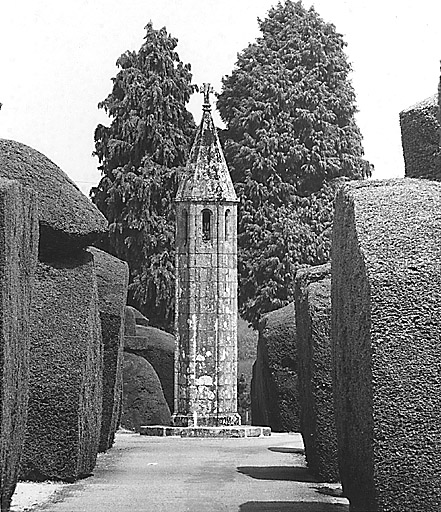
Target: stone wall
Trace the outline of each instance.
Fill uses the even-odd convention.
[[[423,180],[404,179],[352,183],[339,190],[336,200],[332,252],[332,339],[334,366],[334,391],[340,474],[344,492],[351,501],[351,510],[391,511],[396,510],[435,512],[440,509],[441,481],[441,450],[439,445],[441,392],[441,274],[439,270],[441,229],[441,184]]]
[[[7,510],[18,479],[19,464],[24,440],[28,401],[29,363],[29,322],[31,294],[38,249],[38,224],[35,195],[25,189],[15,181],[0,179],[0,293],[2,306],[0,310],[0,487],[1,510]]]
[[[318,479],[328,482],[339,480],[337,456],[337,441],[335,427],[332,385],[332,366],[330,324],[331,316],[331,264],[327,264],[298,271],[295,283],[295,294],[299,392],[300,416],[300,430],[303,438],[307,463],[310,470]]]
[[[300,428],[299,415],[297,364],[297,347],[294,304],[292,303],[283,308],[266,314],[260,323],[256,362],[253,367],[253,375],[251,383],[251,406],[252,424],[257,425],[270,426],[275,432],[293,431],[298,432]]]
[[[440,181],[441,177],[440,127],[438,119],[438,95],[435,95],[405,110],[400,113],[400,120],[402,143],[405,166],[405,175],[408,177],[419,178],[423,178]]]

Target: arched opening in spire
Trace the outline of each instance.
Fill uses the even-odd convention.
[[[231,225],[230,227],[231,221],[231,213],[229,209],[227,209],[225,213],[225,240],[228,240],[229,236],[230,238],[231,230]]]
[[[183,210],[183,245],[186,246],[188,242],[189,233],[188,218],[188,214],[187,210]]]
[[[212,212],[208,209],[204,209],[202,212],[202,237],[203,241],[207,241],[211,240],[212,236]]]

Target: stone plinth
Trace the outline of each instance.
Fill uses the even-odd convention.
[[[351,502],[350,511],[374,511],[439,512],[441,500],[441,378],[441,246],[441,184],[424,180],[402,179],[351,183],[337,193],[332,246],[332,310],[331,333],[334,368],[334,399],[340,473],[344,493]]]
[[[172,427],[162,426],[158,426],[141,426],[140,433],[141,435],[150,436],[169,437],[167,436],[182,437],[215,438],[233,438],[256,437],[271,436],[271,430],[269,427],[253,426],[217,427]]]
[[[237,413],[233,413],[229,414],[209,415],[200,416],[196,415],[173,415],[173,424],[177,427],[213,427],[236,426],[241,424],[241,416]]]

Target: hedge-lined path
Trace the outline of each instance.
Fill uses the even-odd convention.
[[[34,510],[60,512],[214,512],[220,511],[231,512],[347,512],[349,508],[347,500],[330,495],[339,485],[318,483],[308,473],[301,450],[302,443],[300,434],[274,434],[270,437],[238,439],[205,439],[157,438],[128,433],[118,433],[113,449],[100,456],[93,476],[65,487],[54,497],[52,502]]]

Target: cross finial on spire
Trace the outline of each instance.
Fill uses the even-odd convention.
[[[201,92],[204,96],[204,100],[203,107],[204,110],[211,110],[210,100],[209,95],[214,92],[214,90],[210,83],[203,83],[203,87],[201,91]]]

